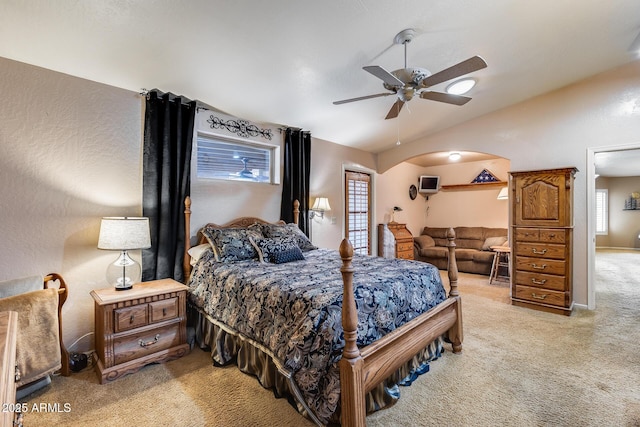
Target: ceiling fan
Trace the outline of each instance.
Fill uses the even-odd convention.
[[[336,105],[385,96],[396,95],[398,99],[390,109],[385,119],[389,119],[397,117],[404,104],[412,99],[416,95],[424,99],[458,105],[465,105],[471,98],[465,96],[427,90],[426,89],[432,86],[481,69],[487,67],[486,63],[480,56],[475,56],[434,74],[423,68],[407,67],[407,45],[415,36],[415,29],[406,29],[395,35],[394,44],[404,44],[405,56],[404,68],[390,72],[379,66],[365,66],[363,69],[383,81],[383,85],[389,92],[375,94],[332,102]]]

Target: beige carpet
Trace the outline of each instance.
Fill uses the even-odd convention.
[[[368,416],[369,426],[640,426],[640,252],[599,251],[597,258],[597,311],[576,309],[571,317],[544,313],[509,305],[509,289],[504,285],[489,285],[486,277],[461,274],[460,289],[463,296],[464,334],[463,354],[456,355],[449,352],[431,364],[431,372],[421,377],[410,388],[402,388],[402,397],[394,407]],[[25,426],[110,426],[117,425],[164,426],[311,426],[283,399],[276,399],[253,378],[239,372],[235,367],[213,368],[204,352],[195,350],[181,359],[160,365],[153,365],[108,385],[99,385],[93,371],[87,370],[68,377],[56,377],[50,387],[29,397],[27,403],[30,409],[43,403],[59,403],[60,411],[29,412],[25,418]],[[66,402],[70,411],[64,413]]]

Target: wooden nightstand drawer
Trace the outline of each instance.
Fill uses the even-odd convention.
[[[169,299],[153,302],[149,304],[150,323],[154,323],[175,318],[178,314],[178,298],[169,298]]]
[[[413,250],[409,251],[398,251],[397,256],[397,258],[402,259],[404,259],[413,260],[414,258]]]
[[[143,326],[147,325],[147,303],[135,306],[122,308],[114,310],[114,332],[121,332]]]
[[[121,364],[159,351],[168,349],[179,344],[179,323],[175,323],[167,327],[161,327],[137,333],[119,337],[114,339],[113,346],[115,357],[115,364]]]

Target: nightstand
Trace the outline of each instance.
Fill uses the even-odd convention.
[[[114,287],[91,291],[91,295],[95,302],[95,343],[94,366],[102,384],[116,379],[124,375],[135,372],[147,364],[167,361],[181,357],[189,351],[189,346],[186,341],[186,286],[169,278],[135,284],[131,290],[117,291]]]

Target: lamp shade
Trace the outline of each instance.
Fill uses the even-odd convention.
[[[151,245],[149,227],[149,220],[145,217],[103,217],[101,224],[98,245],[98,249],[113,250],[128,250],[149,248]]]
[[[507,187],[503,187],[500,191],[497,197],[498,200],[507,200],[508,198],[508,189]]]
[[[322,211],[329,211],[332,209],[331,208],[329,204],[328,198],[324,197],[319,197],[317,198],[316,198],[312,207],[311,210]]]

